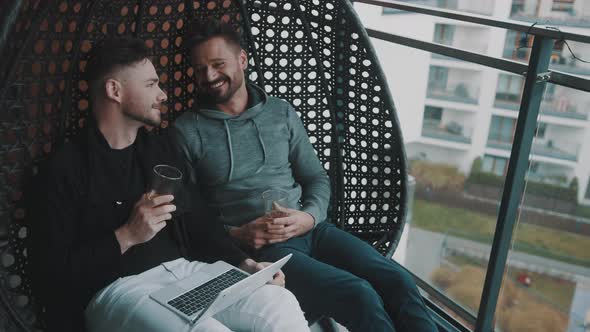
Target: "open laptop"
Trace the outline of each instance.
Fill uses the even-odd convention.
[[[221,311],[270,281],[285,263],[292,257],[291,253],[276,262],[251,275],[223,261],[219,261],[205,266],[194,274],[186,278],[152,293],[150,297],[165,307],[192,323],[196,323],[201,320],[212,316]]]

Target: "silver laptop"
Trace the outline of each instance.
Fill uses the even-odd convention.
[[[214,315],[246,296],[273,279],[273,277],[291,257],[291,253],[278,261],[251,275],[227,263],[220,261],[205,266],[194,274],[184,279],[150,294],[151,298],[170,310],[192,323],[196,323],[201,320]]]

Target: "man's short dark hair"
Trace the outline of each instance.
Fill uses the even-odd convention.
[[[218,37],[224,38],[226,42],[240,49],[242,48],[241,41],[241,37],[237,30],[229,24],[215,19],[207,19],[203,20],[199,20],[192,22],[187,30],[184,43],[185,49],[189,50],[213,38]]]
[[[143,40],[127,37],[115,38],[106,39],[92,48],[89,59],[85,68],[85,76],[91,91],[95,89],[97,85],[104,80],[106,76],[121,68],[137,63],[149,58],[151,52]]]

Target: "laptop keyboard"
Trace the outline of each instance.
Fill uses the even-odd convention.
[[[180,295],[167,302],[170,305],[188,316],[192,315],[206,307],[210,302],[214,300],[221,291],[248,277],[249,276],[240,271],[235,269],[231,269],[215,278]]]

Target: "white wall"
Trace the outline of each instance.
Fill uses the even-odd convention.
[[[397,111],[397,115],[400,122],[403,138],[406,143],[417,140],[420,135],[427,87],[430,53],[383,41],[372,39],[372,42],[387,80]],[[353,5],[366,27],[423,40],[431,41],[434,34],[434,23],[433,18],[425,15],[401,14],[381,15],[382,9],[376,6],[356,3]]]

